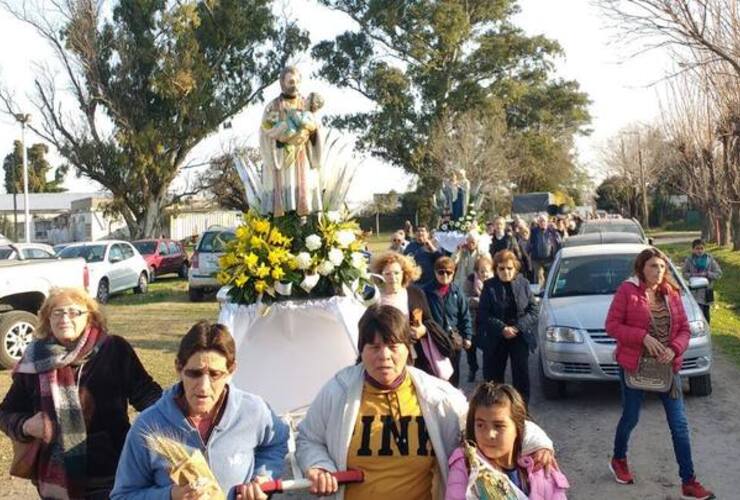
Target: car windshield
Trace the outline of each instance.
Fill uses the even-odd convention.
[[[157,243],[154,241],[144,241],[140,242],[132,242],[133,246],[143,255],[154,254],[157,246]]]
[[[11,257],[14,253],[13,249],[9,247],[1,247],[0,250],[0,260],[5,260],[11,258]]]
[[[103,261],[105,253],[105,245],[84,245],[82,246],[73,246],[64,248],[58,255],[62,258],[75,258],[80,257],[84,258],[86,262],[90,263]]]
[[[593,255],[565,258],[561,259],[549,288],[549,296],[553,298],[586,295],[609,295],[614,294],[621,283],[633,274],[633,267],[637,254],[612,254],[608,255]],[[681,281],[672,265],[669,263],[669,271],[675,283],[680,285]]]
[[[198,252],[223,252],[227,243],[235,238],[233,231],[207,231],[203,236],[203,237],[198,248]]]
[[[585,234],[603,232],[619,232],[636,234],[642,236],[639,227],[633,223],[616,223],[613,222],[609,223],[587,223],[583,225],[581,234]]]

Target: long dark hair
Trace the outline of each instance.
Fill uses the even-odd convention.
[[[646,281],[644,273],[644,268],[647,262],[654,257],[659,258],[665,262],[666,266],[666,272],[664,273],[663,280],[658,286],[658,292],[664,295],[670,295],[678,291],[679,287],[672,277],[670,269],[670,260],[668,256],[660,250],[654,247],[649,247],[644,250],[636,257],[634,265],[634,273],[644,284]]]
[[[492,382],[483,382],[477,386],[471,398],[466,419],[465,438],[468,442],[476,443],[475,434],[475,417],[478,408],[504,404],[508,401],[510,408],[511,418],[515,425],[517,435],[514,446],[514,456],[518,457],[521,451],[524,434],[525,421],[529,418],[526,405],[523,399],[516,389],[510,385],[506,384],[499,384]]]

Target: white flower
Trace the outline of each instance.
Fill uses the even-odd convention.
[[[327,276],[333,272],[335,267],[330,261],[326,260],[325,260],[321,262],[317,268],[318,273],[323,276]]]
[[[304,270],[308,269],[310,266],[312,261],[311,256],[308,252],[300,252],[296,257],[297,265],[299,269]]]
[[[309,251],[314,251],[319,249],[322,245],[321,237],[315,234],[310,234],[312,235],[307,236],[305,240],[305,244]]]
[[[344,253],[340,249],[336,248],[332,248],[328,253],[328,260],[335,266],[340,266],[344,259]]]
[[[339,211],[328,211],[325,213],[328,220],[332,223],[337,223],[341,221],[341,215]]]
[[[350,230],[341,230],[336,233],[335,238],[338,244],[341,248],[345,248],[355,241],[355,236],[354,231]]]
[[[318,274],[306,274],[304,280],[300,283],[300,287],[308,293],[315,287],[318,282],[320,278]]]
[[[355,268],[359,270],[365,269],[367,266],[367,262],[365,256],[360,252],[353,252],[351,255],[351,265]]]

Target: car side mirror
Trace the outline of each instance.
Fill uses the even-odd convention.
[[[709,287],[709,282],[708,278],[704,277],[690,277],[689,280],[689,289],[700,289]]]
[[[117,263],[122,261],[123,260],[121,257],[117,256],[113,256],[109,258],[109,262],[113,263]]]
[[[654,246],[654,239],[651,237],[648,238],[648,243],[650,246]]]

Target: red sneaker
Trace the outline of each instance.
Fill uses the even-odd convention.
[[[707,500],[714,499],[715,495],[710,491],[705,488],[694,478],[691,481],[682,485],[682,499],[691,500]]]
[[[616,481],[621,484],[633,484],[634,480],[632,475],[629,470],[628,464],[626,458],[620,459],[612,458],[609,467],[614,476]]]

